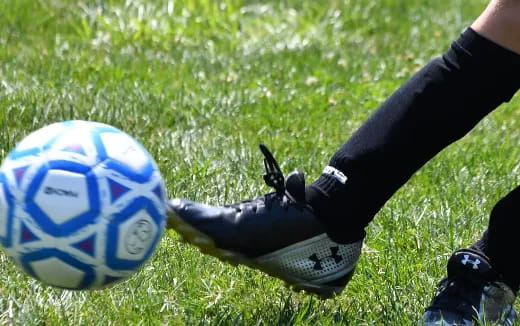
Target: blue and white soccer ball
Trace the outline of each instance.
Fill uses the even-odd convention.
[[[101,288],[132,275],[152,254],[162,235],[165,225],[165,187],[160,173],[152,157],[134,138],[114,127],[100,123],[83,121],[67,121],[49,125],[32,133],[21,141],[6,157],[0,168],[0,240],[5,250],[25,272],[46,284],[69,289],[90,289]]]

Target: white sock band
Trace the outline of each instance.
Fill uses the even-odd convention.
[[[327,174],[333,177],[343,184],[345,184],[348,179],[346,175],[344,173],[337,169],[331,166],[326,166],[323,171],[323,174]]]

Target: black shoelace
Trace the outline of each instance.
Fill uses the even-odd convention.
[[[266,184],[269,186],[274,188],[278,194],[283,194],[285,191],[285,178],[276,160],[272,154],[262,142],[259,146],[264,156],[264,165],[266,173],[263,177]]]
[[[272,204],[273,198],[281,202],[281,206],[287,208],[288,204],[285,194],[285,178],[276,160],[273,155],[265,145],[262,142],[259,146],[261,151],[264,156],[264,165],[266,173],[263,176],[265,183],[277,191],[272,192],[256,198],[242,201],[234,204],[226,205],[226,207],[231,207],[240,210],[242,205],[249,205],[254,212],[257,208],[260,203],[261,203],[270,209]]]

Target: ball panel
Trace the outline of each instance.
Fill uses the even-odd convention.
[[[42,250],[21,256],[21,265],[30,275],[47,284],[62,288],[71,289],[83,289],[89,287],[92,283],[94,279],[94,270],[89,265],[85,264],[65,253],[56,249],[42,249]]]
[[[17,201],[23,201],[24,199],[28,184],[30,183],[39,169],[46,164],[46,158],[43,152],[33,156],[26,156],[16,160],[6,159],[0,168],[0,173],[4,173],[5,183],[10,192]]]
[[[164,204],[166,200],[167,195],[167,191],[163,180],[160,174],[156,173],[153,177],[153,181],[152,182],[154,185],[151,191],[156,197],[161,204]]]
[[[0,173],[0,239],[2,243],[5,247],[11,247],[11,228],[13,209],[13,199],[9,192],[6,184],[4,175]]]
[[[107,156],[126,166],[136,172],[143,170],[149,163],[149,159],[147,154],[141,148],[132,138],[123,133],[107,132],[101,132],[99,135],[105,149]]]
[[[79,129],[79,128],[97,131],[104,130],[102,131],[121,132],[120,130],[110,125],[99,122],[92,121],[76,120],[70,120],[69,123],[75,127],[73,128]]]
[[[155,208],[156,208],[162,216],[166,215],[166,201],[168,196],[166,188],[162,177],[158,171],[155,171],[147,184],[147,195],[150,200],[155,204]]]
[[[8,157],[11,159],[18,159],[22,157],[30,155],[34,155],[52,143],[59,135],[62,132],[67,128],[67,125],[63,123],[54,123],[38,130],[33,132],[27,136],[19,143],[17,145],[13,151],[11,151]]]
[[[74,162],[88,166],[94,166],[106,158],[99,155],[96,144],[94,143],[92,135],[94,131],[91,129],[74,127],[64,131],[48,150],[47,155],[49,160],[64,160]]]
[[[107,243],[107,266],[116,270],[125,269],[133,269],[137,267],[147,260],[155,248],[161,236],[164,229],[165,219],[157,210],[151,200],[141,197],[135,200],[118,214],[114,214],[114,217],[109,226],[107,234],[107,238],[116,240]]]
[[[71,162],[61,161],[50,161],[48,165],[41,168],[33,179],[28,189],[26,199],[26,209],[44,231],[54,236],[64,236],[72,233],[89,224],[94,223],[100,212],[100,206],[99,191],[96,176],[91,172],[89,167]]]
[[[94,257],[96,249],[96,234],[92,234],[92,235],[86,238],[72,244],[70,245],[73,247],[93,257]]]
[[[126,221],[120,224],[118,228],[119,237],[117,246],[116,257],[120,259],[132,260],[139,261],[143,259],[147,251],[150,247],[158,231],[156,224],[146,211],[142,209],[137,212]]]
[[[7,201],[7,197],[5,192],[3,183],[0,175],[0,237],[5,237],[7,233],[7,223],[10,206]]]
[[[35,196],[34,201],[47,216],[56,224],[61,224],[70,220],[86,212],[90,209],[87,181],[85,175],[61,170],[49,170],[39,186]]]
[[[65,263],[57,258],[54,257],[35,261],[29,263],[37,278],[48,284],[64,288],[75,288],[79,287],[84,277],[85,273],[78,269]]]
[[[40,240],[40,238],[33,233],[30,228],[28,228],[22,221],[20,228],[19,243],[22,244],[26,244],[29,242]]]
[[[107,169],[111,169],[124,175],[133,181],[142,183],[148,181],[156,168],[151,158],[145,149],[141,147],[137,141],[127,134],[117,130],[100,129],[98,133],[95,133],[93,138],[101,157],[105,158],[104,162]]]
[[[106,179],[109,185],[110,201],[112,204],[132,189],[128,188],[130,187],[127,187],[121,183],[114,180],[114,179],[107,177]]]
[[[15,178],[16,182],[17,185],[20,186],[22,180],[29,167],[29,165],[25,165],[27,166],[23,166],[15,168],[12,170],[14,178]]]

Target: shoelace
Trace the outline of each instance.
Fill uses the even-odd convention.
[[[272,154],[262,142],[259,146],[264,156],[264,165],[266,173],[263,177],[266,184],[269,186],[274,188],[278,194],[283,194],[285,191],[285,178],[276,160]]]
[[[263,176],[265,183],[276,190],[276,192],[269,193],[259,197],[242,201],[234,204],[224,205],[227,207],[231,207],[241,211],[241,206],[246,205],[251,206],[252,210],[256,211],[259,204],[262,203],[270,210],[273,199],[281,200],[281,206],[288,208],[288,203],[285,195],[285,178],[276,160],[273,155],[265,145],[262,142],[259,146],[261,151],[264,156],[264,165],[266,173]]]

